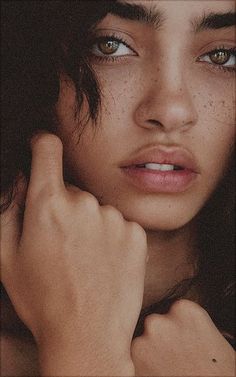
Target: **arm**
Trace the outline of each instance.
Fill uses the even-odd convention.
[[[146,241],[145,232],[138,224],[125,221],[122,215],[111,206],[100,206],[95,197],[75,187],[65,187],[62,171],[62,144],[56,136],[44,134],[35,137],[32,143],[32,168],[29,186],[27,190],[23,187],[24,183],[20,180],[15,201],[2,218],[2,277],[3,283],[20,318],[32,332],[38,345],[42,375],[48,376],[67,375],[133,375],[134,369],[130,354],[130,346],[135,325],[141,308],[143,292],[146,255]],[[22,233],[19,224],[19,205],[25,197],[26,190],[26,197]]]

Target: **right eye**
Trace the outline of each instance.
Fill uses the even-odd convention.
[[[91,50],[92,54],[96,56],[103,57],[107,56],[120,57],[130,55],[136,55],[136,54],[132,48],[124,41],[120,39],[112,37],[101,37],[96,40],[93,44]]]

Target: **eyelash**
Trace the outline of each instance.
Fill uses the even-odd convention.
[[[123,38],[119,37],[114,34],[109,34],[111,35],[105,35],[101,37],[95,37],[91,43],[90,44],[90,55],[99,62],[115,62],[121,59],[125,59],[128,55],[117,56],[113,56],[105,55],[104,56],[100,55],[96,55],[91,52],[91,46],[97,45],[102,42],[108,41],[112,41],[117,42],[120,44],[122,44],[132,51],[137,57],[138,55],[136,52]],[[236,48],[226,48],[225,46],[221,46],[202,55],[198,58],[198,60],[203,57],[209,56],[215,53],[222,51],[224,51],[234,56],[236,56]],[[227,73],[236,71],[236,67],[235,66],[229,67],[222,65],[218,64],[211,62],[213,63],[209,63],[212,67],[213,69],[220,70]]]

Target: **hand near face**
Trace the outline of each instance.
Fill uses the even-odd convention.
[[[62,144],[56,136],[44,134],[35,137],[32,143],[32,168],[30,181],[26,197],[22,234],[16,220],[18,209],[17,201],[24,200],[24,189],[19,188],[14,205],[3,215],[2,240],[2,251],[3,283],[19,316],[32,332],[39,347],[39,354],[41,359],[42,375],[71,375],[132,375],[134,371],[130,355],[130,346],[134,329],[142,304],[146,256],[146,234],[138,224],[125,221],[122,215],[115,208],[108,206],[101,207],[93,195],[72,186],[65,187],[62,172]]]
[[[184,377],[197,376],[201,377],[214,376],[235,376],[235,352],[217,329],[213,323],[207,312],[198,305],[188,300],[179,300],[173,304],[168,314],[163,315],[155,314],[151,315],[146,318],[144,334],[133,341],[131,349],[132,357],[135,367],[136,375],[141,376],[175,376]]]

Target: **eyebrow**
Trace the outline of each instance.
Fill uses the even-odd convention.
[[[156,9],[154,6],[149,9],[146,8],[141,5],[129,3],[122,1],[123,2],[117,1],[111,1],[109,0],[110,3],[108,11],[111,14],[127,20],[131,20],[136,21],[152,26],[156,29],[160,27],[163,20],[163,16],[161,11]]]
[[[230,27],[235,25],[236,23],[236,13],[234,12],[227,12],[225,13],[209,13],[208,15],[204,14],[200,19],[195,19],[192,23],[195,32],[197,33],[204,30],[213,29],[213,30]]]
[[[124,19],[136,21],[152,26],[156,29],[160,28],[163,23],[164,19],[164,13],[154,7],[152,7],[149,9],[141,5],[129,3],[124,1],[115,1],[109,0],[108,3],[109,5],[107,11],[111,14],[119,17]],[[236,13],[229,11],[230,12],[219,13],[215,13],[203,14],[203,16],[195,18],[192,22],[193,31],[197,33],[204,30],[213,29],[213,30],[218,29],[230,27],[236,25]]]

